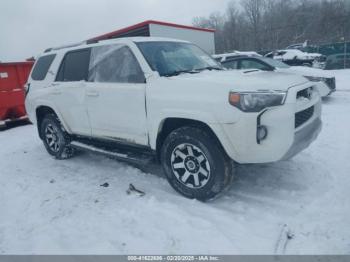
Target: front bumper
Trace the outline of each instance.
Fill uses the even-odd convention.
[[[322,97],[326,97],[336,91],[336,80],[333,76],[333,78],[327,78],[323,81],[317,82],[317,84],[315,84],[321,96]]]
[[[315,118],[312,122],[302,129],[296,132],[294,137],[294,141],[292,145],[288,151],[283,157],[281,160],[287,160],[293,157],[300,152],[308,147],[317,137],[321,131],[322,127],[322,122],[320,118]]]
[[[328,87],[330,90],[329,94],[330,94],[336,91],[336,81],[335,77],[331,78],[327,78],[325,82]]]
[[[317,91],[314,93],[311,99],[297,99],[297,93],[305,88],[310,87],[310,82],[308,84],[293,88],[288,91],[288,94],[284,105],[268,109],[260,116],[260,124],[266,127],[268,131],[267,138],[258,143],[257,138],[257,130],[259,113],[247,113],[239,112],[240,115],[235,123],[229,123],[211,126],[217,135],[229,157],[239,163],[267,163],[274,162],[290,158],[309,146],[317,137],[321,130],[321,99]],[[312,115],[308,112],[312,109]]]

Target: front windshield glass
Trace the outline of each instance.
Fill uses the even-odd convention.
[[[277,60],[270,58],[264,57],[260,57],[261,60],[273,67],[278,68],[290,68],[290,66],[278,60]]]
[[[222,66],[218,63],[206,53],[194,44],[179,42],[156,41],[154,42],[140,42],[136,43],[153,71],[157,71],[162,76],[173,76],[182,73],[198,73],[204,70],[222,70]]]

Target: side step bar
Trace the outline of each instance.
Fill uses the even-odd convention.
[[[80,142],[78,141],[72,141],[70,144],[72,147],[80,150],[89,151],[107,156],[117,160],[123,161],[138,165],[147,165],[153,163],[155,160],[155,155],[154,155],[150,153],[149,154],[143,153],[137,153],[131,152],[126,150],[114,149],[113,150],[102,147],[98,147],[98,146]]]

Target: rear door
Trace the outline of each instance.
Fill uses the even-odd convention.
[[[92,48],[86,101],[92,130],[92,135],[96,137],[117,139],[125,142],[143,145],[148,145],[148,136],[146,124],[146,116],[145,77],[137,60],[129,47],[122,44],[115,44],[111,45],[99,46]]]
[[[57,75],[56,80],[53,84],[52,97],[57,109],[62,116],[65,122],[74,134],[87,135],[91,136],[91,129],[87,113],[87,109],[85,104],[86,82],[88,75],[88,69],[89,67],[91,48],[86,48],[68,52],[64,57],[61,64]]]

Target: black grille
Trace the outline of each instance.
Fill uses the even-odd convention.
[[[336,88],[336,82],[335,78],[327,78],[326,81],[327,86],[332,90],[335,90]]]
[[[295,128],[297,128],[302,125],[306,122],[313,116],[314,112],[314,106],[311,107],[305,110],[299,112],[295,114]]]

